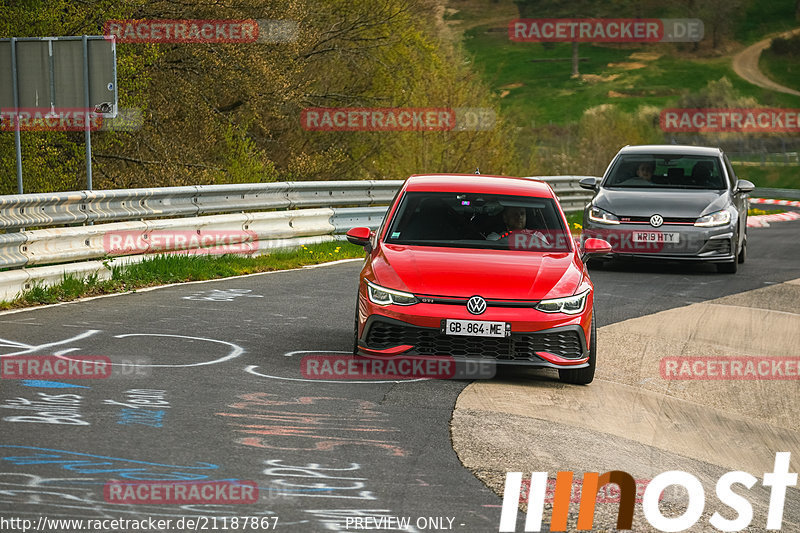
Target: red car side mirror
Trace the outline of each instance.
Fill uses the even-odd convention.
[[[585,260],[588,256],[595,255],[605,255],[612,252],[612,247],[610,243],[603,239],[589,238],[583,243],[582,250],[582,258]]]
[[[346,238],[350,243],[367,248],[370,248],[366,251],[371,251],[371,245],[370,240],[373,234],[373,233],[369,228],[363,227],[355,227],[346,232]]]

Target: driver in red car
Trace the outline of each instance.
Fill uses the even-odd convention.
[[[524,235],[525,239],[521,240],[518,238],[513,242],[523,242],[529,246],[541,245],[545,246],[549,245],[547,238],[542,232],[527,228],[527,211],[525,207],[506,206],[502,214],[502,218],[506,228],[504,232],[499,234],[494,231],[486,236],[487,240],[498,240],[505,239],[512,235]]]

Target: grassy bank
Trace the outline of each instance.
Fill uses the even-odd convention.
[[[208,280],[255,273],[290,269],[337,260],[362,257],[364,253],[362,248],[345,242],[333,242],[301,247],[294,250],[279,250],[268,255],[249,257],[231,255],[209,256],[181,255],[168,255],[156,256],[141,262],[112,268],[112,279],[102,280],[92,277],[85,279],[66,277],[60,284],[47,287],[38,285],[24,292],[12,302],[0,301],[0,309],[6,310],[67,301],[90,296],[133,291],[141,288],[181,282]]]
[[[749,166],[733,164],[734,171],[739,179],[746,179],[754,183],[757,187],[772,188],[800,188],[800,166],[796,165],[778,166]]]
[[[764,7],[748,0],[742,7],[748,14],[739,13],[723,28],[725,35],[716,51],[711,49],[710,33],[697,50],[687,43],[619,44],[581,43],[579,47],[579,77],[571,77],[572,44],[568,43],[520,43],[509,40],[507,22],[520,15],[512,1],[500,0],[491,4],[474,0],[449,1],[445,18],[473,60],[473,67],[497,97],[496,104],[505,120],[516,128],[515,145],[525,172],[548,174],[597,174],[618,149],[626,144],[679,143],[704,144],[685,135],[663,132],[658,120],[660,110],[673,107],[756,107],[799,108],[800,97],[764,89],[748,83],[733,72],[732,57],[745,45],[777,31],[796,26],[793,2],[781,0]],[[742,174],[761,187],[800,187],[797,167],[757,167],[742,165]],[[774,77],[790,84],[797,84],[795,65],[782,59],[766,65],[781,73]],[[739,140],[757,143],[756,135],[724,134],[722,138],[729,153]],[[648,7],[651,16],[677,17],[678,5]],[[554,3],[542,2],[537,16],[545,17],[566,11]],[[709,139],[705,144],[714,145],[719,143]],[[547,5],[556,10],[549,14]]]
[[[484,26],[466,31],[465,46],[474,57],[476,67],[500,97],[500,103],[511,121],[521,127],[532,128],[553,124],[560,125],[576,122],[587,108],[610,103],[618,105],[623,111],[634,112],[643,104],[661,109],[675,105],[683,93],[700,91],[710,81],[727,77],[738,94],[755,98],[759,101],[777,107],[798,107],[799,97],[764,90],[742,80],[733,72],[729,57],[695,57],[676,51],[672,45],[603,45],[583,43],[579,46],[581,78],[571,78],[571,45],[567,43],[552,44],[516,43],[509,40],[507,32],[494,31]]]

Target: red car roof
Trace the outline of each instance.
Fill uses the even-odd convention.
[[[554,196],[548,184],[542,181],[529,178],[488,175],[464,174],[430,174],[426,175],[414,175],[408,178],[405,184],[405,191],[435,191],[519,195],[550,198]]]

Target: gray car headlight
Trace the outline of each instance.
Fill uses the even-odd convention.
[[[721,210],[698,218],[694,224],[694,226],[703,227],[710,227],[728,225],[731,220],[730,212],[726,210]]]
[[[587,297],[589,293],[589,288],[582,293],[568,297],[554,299],[542,300],[536,305],[535,309],[543,312],[550,313],[579,314],[584,310]]]
[[[609,212],[599,208],[595,206],[591,206],[589,213],[589,219],[595,222],[603,224],[619,224],[620,222],[617,216],[614,215]]]
[[[366,280],[367,286],[367,290],[370,301],[378,305],[388,305],[392,304],[401,305],[412,305],[420,302],[413,294],[385,288]]]

